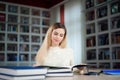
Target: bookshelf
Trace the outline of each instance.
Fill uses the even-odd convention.
[[[35,7],[30,6],[20,5],[11,3],[1,2],[0,0],[0,64],[1,66],[8,65],[10,66],[15,65],[32,65],[34,63],[34,59],[37,52],[44,38],[46,32],[50,24],[50,11],[47,9]]]
[[[118,0],[86,0],[85,4],[86,6],[86,39],[86,62],[91,65],[91,68],[95,68],[110,69],[120,69],[120,1]]]

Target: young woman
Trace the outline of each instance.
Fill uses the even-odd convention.
[[[54,23],[56,24],[51,25],[47,32],[44,40],[42,45],[41,46],[41,47],[38,51],[37,55],[36,56],[36,64],[34,66],[44,65],[51,66],[61,66],[59,67],[66,66],[71,66],[75,65],[72,63],[74,63],[73,54],[73,50],[71,48],[67,48],[66,45],[66,36],[67,32],[65,26],[63,24],[59,23]]]

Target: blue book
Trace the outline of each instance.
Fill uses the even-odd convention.
[[[17,76],[20,75],[18,76],[23,75],[35,75],[46,74],[47,72],[47,68],[40,66],[42,67],[38,66],[40,67],[26,66],[0,66],[0,74],[5,74]]]
[[[114,75],[120,75],[120,69],[118,70],[103,70],[101,71],[105,74]]]

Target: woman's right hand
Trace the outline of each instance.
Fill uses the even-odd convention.
[[[41,66],[37,64],[33,64],[33,67],[39,66]]]

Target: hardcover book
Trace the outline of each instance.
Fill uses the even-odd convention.
[[[19,76],[14,75],[2,74],[0,74],[0,80],[2,79],[3,80],[39,80],[37,79],[41,80],[39,79],[45,79],[45,75],[31,75],[33,76],[29,75],[23,75],[21,76],[17,75]]]
[[[32,79],[44,79],[45,77],[46,72],[47,74],[47,68],[40,66],[42,67],[38,66],[40,67],[26,66],[0,66],[0,77],[1,79],[14,80],[22,80],[26,79],[24,80],[29,79],[29,80]]]
[[[40,74],[46,74],[47,72],[47,68],[42,67],[38,67],[26,66],[1,66],[0,69],[0,73],[14,75],[33,75],[37,74],[35,75]]]

